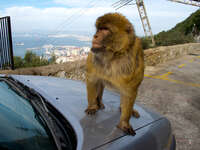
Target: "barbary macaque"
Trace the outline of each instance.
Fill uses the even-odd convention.
[[[126,133],[132,135],[136,134],[129,122],[131,115],[135,116],[137,119],[139,116],[139,114],[133,107],[136,97],[138,88],[142,81],[144,76],[144,56],[140,39],[136,37],[134,29],[131,23],[122,15],[118,13],[109,13],[99,17],[96,21],[96,32],[93,38],[91,52],[88,54],[86,66],[86,80],[87,90],[88,106],[85,112],[89,115],[94,115],[99,109],[103,109],[104,105],[102,101],[102,97],[104,88],[107,84],[114,86],[118,90],[120,94],[120,112],[121,110],[120,123],[116,126]]]

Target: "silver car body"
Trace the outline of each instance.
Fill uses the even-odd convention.
[[[120,100],[119,94],[106,90],[104,92],[103,98],[103,102],[105,105],[105,109],[99,111],[93,116],[87,116],[84,111],[87,106],[87,94],[85,85],[83,82],[64,79],[60,78],[39,76],[30,76],[12,75],[11,77],[16,80],[33,89],[39,93],[54,107],[65,117],[74,129],[77,137],[77,149],[80,150],[99,149],[122,150],[166,150],[170,149],[170,145],[172,141],[172,136],[170,122],[164,117],[152,111],[147,109],[142,106],[136,104],[134,107],[138,110],[141,116],[138,120],[132,116],[130,122],[136,132],[136,136],[130,136],[125,134],[115,126],[118,124],[120,116],[119,108]]]

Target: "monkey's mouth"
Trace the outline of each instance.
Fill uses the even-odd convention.
[[[102,49],[104,48],[98,47],[100,48],[92,47],[91,50],[93,53],[97,53],[105,51]]]
[[[105,45],[104,47],[101,43],[94,41],[93,40],[92,45],[91,51],[95,53],[104,52],[105,52]]]
[[[96,42],[92,42],[92,47],[97,48],[98,48],[102,47],[100,43]]]

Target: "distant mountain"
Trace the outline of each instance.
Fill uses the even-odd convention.
[[[186,43],[193,42],[196,37],[200,36],[200,10],[197,10],[195,13],[191,14],[188,18],[183,21],[179,23],[173,28],[167,31],[163,31],[159,33],[156,35],[155,36],[156,45],[158,46],[162,46],[173,45]]]

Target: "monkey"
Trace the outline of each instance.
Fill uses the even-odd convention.
[[[96,26],[96,32],[93,37],[92,42],[91,50],[88,55],[86,62],[86,80],[87,94],[88,106],[85,112],[89,115],[93,115],[100,109],[104,109],[104,105],[102,101],[102,97],[105,86],[111,85],[120,92],[120,110],[121,114],[119,124],[116,126],[127,134],[131,135],[135,135],[135,132],[129,122],[132,114],[136,119],[140,117],[139,113],[133,108],[137,94],[138,88],[142,81],[144,77],[144,55],[140,39],[136,36],[135,31],[133,26],[126,17],[119,13],[108,13],[104,15],[97,18],[95,26]]]

